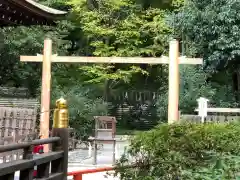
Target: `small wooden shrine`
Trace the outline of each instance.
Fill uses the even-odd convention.
[[[115,117],[107,116],[96,116],[94,117],[95,121],[95,132],[94,134],[95,138],[115,138],[116,130],[116,122],[117,122]]]
[[[0,0],[0,25],[1,27],[6,26],[11,26],[22,25],[26,26],[31,25],[47,25],[54,24],[54,21],[64,17],[67,13],[64,11],[57,10],[43,5],[32,0]]]
[[[116,124],[117,122],[115,117],[107,116],[95,116],[94,118],[95,122],[94,137],[90,137],[88,140],[92,142],[93,142],[93,165],[96,165],[97,163],[97,145],[100,144],[104,145],[105,144],[112,144],[113,146],[113,151],[112,158],[113,164],[115,164],[116,154],[116,137],[115,139],[116,133]]]

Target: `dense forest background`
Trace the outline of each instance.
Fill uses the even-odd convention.
[[[168,55],[168,44],[170,39],[175,38],[179,40],[181,45],[181,55],[192,57],[204,57],[204,65],[194,66],[180,65],[181,77],[180,110],[184,113],[192,113],[196,105],[196,99],[201,96],[209,98],[212,106],[225,107],[238,107],[240,95],[240,68],[239,64],[240,50],[240,16],[238,12],[240,4],[237,0],[203,0],[199,1],[194,0],[83,0],[38,0],[43,4],[62,10],[69,11],[67,18],[58,22],[55,26],[7,27],[0,30],[2,39],[0,46],[0,86],[15,87],[26,87],[30,92],[30,96],[34,98],[40,98],[41,76],[41,63],[22,63],[18,60],[20,55],[35,55],[42,52],[44,38],[48,37],[53,40],[53,51],[59,55],[100,56],[128,56],[159,57],[163,55]],[[91,132],[92,116],[107,114],[114,115],[118,113],[119,109],[128,108],[127,112],[117,119],[119,128],[138,129],[144,129],[149,128],[161,121],[166,121],[168,82],[168,65],[153,65],[110,64],[106,65],[86,64],[59,64],[52,64],[52,105],[56,99],[63,95],[69,101],[70,109],[71,126],[76,127],[81,135]]]

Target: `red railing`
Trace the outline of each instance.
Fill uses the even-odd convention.
[[[70,172],[68,172],[68,176],[73,176],[73,179],[76,180],[83,180],[83,175],[86,174],[96,173],[99,172],[112,171],[116,168],[114,167],[103,167],[105,168],[101,168],[87,169],[81,170]]]

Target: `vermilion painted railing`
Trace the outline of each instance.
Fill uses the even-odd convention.
[[[111,167],[103,167],[99,168],[87,169],[81,170],[70,172],[68,172],[68,176],[73,176],[73,179],[76,180],[83,180],[83,175],[86,174],[90,174],[99,172],[112,171],[117,170],[117,167],[115,166]],[[143,167],[147,167],[145,166],[149,167],[151,165],[149,164],[145,164],[147,165],[142,164],[142,165],[137,164],[134,164],[130,165],[126,165],[121,168],[127,169],[130,168]],[[151,164],[153,165],[156,163]],[[159,163],[158,161],[157,163]]]
[[[73,179],[76,180],[83,180],[83,174],[88,174],[100,172],[111,171],[115,169],[115,167],[103,167],[105,168],[101,168],[87,169],[77,171],[69,172],[68,171],[68,176],[73,176]]]

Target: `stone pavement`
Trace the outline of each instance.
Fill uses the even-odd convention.
[[[98,167],[107,167],[112,166],[112,159],[113,145],[111,144],[104,144],[103,150],[98,151],[97,164],[98,165],[92,165],[93,159],[92,157],[89,157],[89,153],[88,150],[78,150],[70,152],[69,153],[69,161],[68,172],[80,170],[85,169],[90,169]],[[120,180],[118,179],[120,178],[107,175],[106,172],[99,172],[101,173],[96,173],[83,175],[83,180],[90,180],[88,179],[95,180]],[[124,152],[125,147],[127,147],[129,142],[125,141],[123,142],[117,142],[116,145],[117,146],[116,159],[118,160]],[[15,176],[15,180],[19,180],[19,172],[16,172]],[[68,180],[73,179],[69,175]],[[108,172],[108,174],[110,173],[114,173],[112,172]]]
[[[97,165],[92,165],[93,160],[92,156],[91,158],[85,158],[85,159],[80,161],[80,157],[79,159],[78,158],[79,162],[76,162],[77,160],[74,162],[69,162],[68,172],[80,170],[85,169],[92,169],[98,167],[111,167],[112,165],[112,156],[113,148],[112,144],[105,144],[103,148],[103,150],[99,151],[97,158]],[[113,175],[110,176],[108,175],[115,172],[108,172],[108,174],[105,172],[99,172],[101,173],[96,173],[83,175],[83,180],[90,180],[88,179],[95,180],[119,180],[119,178],[118,177],[114,177]],[[117,146],[116,159],[118,160],[124,152],[125,147],[129,146],[127,141],[124,142],[117,142]],[[71,179],[73,177],[68,177],[68,179]],[[75,156],[77,156],[76,153]],[[80,152],[79,155],[80,156]]]

